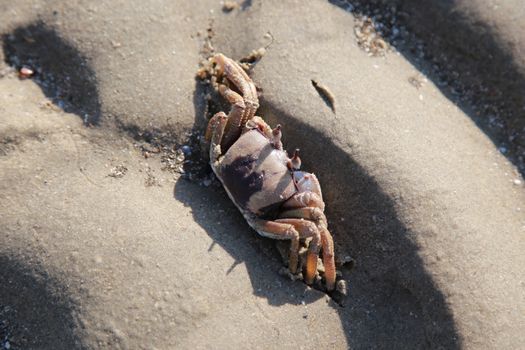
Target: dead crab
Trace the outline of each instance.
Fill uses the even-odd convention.
[[[324,267],[324,276],[327,290],[331,291],[335,289],[336,276],[333,241],[327,226],[320,185],[315,175],[300,170],[301,161],[296,150],[293,156],[289,158],[281,142],[281,129],[280,124],[272,130],[263,119],[254,115],[259,106],[256,86],[237,62],[221,54],[217,54],[210,59],[212,65],[210,73],[218,85],[218,92],[233,105],[228,115],[223,112],[216,113],[210,120],[206,132],[205,139],[209,145],[210,165],[231,199],[242,213],[249,225],[261,235],[275,239],[291,241],[288,268],[292,274],[297,274],[300,243],[301,239],[309,241],[304,278],[307,284],[312,284],[317,273],[318,257],[321,250]]]

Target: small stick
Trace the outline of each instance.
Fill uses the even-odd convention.
[[[335,97],[329,88],[312,79],[311,82],[314,87],[321,97],[329,107],[330,107],[334,114],[336,113],[335,106]]]

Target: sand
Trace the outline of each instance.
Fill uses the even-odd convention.
[[[397,1],[396,14],[407,12],[405,44],[395,43],[386,31],[373,38],[364,16],[375,8],[336,2],[246,1],[225,11],[219,1],[184,2],[156,1],[131,3],[120,1],[109,4],[56,1],[0,2],[1,61],[0,66],[0,349],[120,348],[124,349],[255,348],[463,348],[472,349],[517,348],[524,343],[525,196],[520,171],[521,134],[502,145],[521,123],[515,105],[504,99],[469,92],[489,74],[473,64],[469,80],[460,79],[465,90],[456,96],[448,91],[456,75],[441,66],[437,76],[428,52],[446,48],[446,31],[434,33],[441,41],[425,37],[426,26],[411,18],[428,13],[409,1]],[[225,107],[195,75],[202,59],[213,50],[238,59],[265,45],[266,53],[250,72],[261,92],[260,114],[271,124],[282,123],[285,148],[301,148],[303,168],[316,173],[323,187],[327,215],[339,258],[352,257],[357,264],[340,268],[350,290],[342,306],[323,293],[279,274],[283,263],[274,242],[253,233],[217,182],[203,166],[195,140],[211,112]],[[516,26],[497,26],[507,12],[490,19],[482,2],[461,13],[472,23],[482,21],[499,33],[523,30]],[[504,114],[507,129],[493,131],[479,120],[488,117],[485,108],[476,115],[476,107],[484,103],[491,106],[501,102],[514,114]],[[20,79],[17,72],[25,64],[36,71],[30,79]],[[444,52],[468,65],[470,56],[447,48]],[[502,51],[511,38],[493,35]],[[411,53],[410,47],[422,41],[426,46]],[[501,56],[520,56],[517,49]],[[375,9],[386,11],[378,2]]]

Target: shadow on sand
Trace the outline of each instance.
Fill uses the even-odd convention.
[[[100,115],[100,105],[96,82],[96,76],[85,58],[69,43],[62,38],[52,29],[40,22],[36,22],[27,26],[17,28],[13,32],[2,36],[3,50],[6,63],[18,70],[25,65],[35,71],[32,80],[37,83],[44,93],[52,102],[65,111],[79,115],[86,125],[98,123]]]
[[[349,345],[353,348],[459,348],[460,341],[452,316],[442,293],[438,290],[417,254],[417,248],[409,237],[410,233],[397,217],[392,200],[383,193],[375,181],[350,157],[329,139],[314,129],[300,122],[285,111],[277,110],[262,99],[260,113],[273,124],[277,114],[285,132],[284,141],[287,146],[301,145],[304,169],[315,169],[323,185],[329,223],[336,242],[336,254],[357,257],[357,267],[353,270],[343,269],[344,278],[349,281],[349,295],[344,308],[333,302],[331,304],[339,313]],[[325,296],[318,291],[310,290],[301,282],[292,282],[276,274],[282,264],[273,241],[261,238],[251,230],[222,190],[202,187],[181,179],[175,186],[174,195],[176,199],[191,207],[195,221],[204,228],[216,244],[224,248],[235,260],[246,265],[255,294],[265,298],[273,305],[308,303]],[[33,64],[43,79],[35,79],[45,93],[57,103],[67,101],[65,107],[83,117],[88,112],[87,123],[96,123],[100,111],[95,75],[78,52],[65,42],[53,31],[40,24],[17,29],[13,34],[3,37],[5,57],[11,65]],[[44,273],[35,274],[13,259],[1,261],[3,280],[14,281],[11,286],[0,291],[1,299],[21,310],[17,312],[16,320],[31,325],[44,323],[46,327],[34,330],[30,337],[47,344],[53,340],[52,335],[60,335],[64,344],[79,345],[74,335],[70,303],[53,297],[60,286],[51,281]],[[194,99],[196,113],[195,126],[200,129],[204,124],[203,115],[205,101],[203,87],[197,83]],[[247,232],[241,236],[235,236],[231,232]]]
[[[12,349],[74,349],[85,348],[79,333],[78,323],[75,319],[76,305],[68,294],[65,286],[51,276],[48,271],[39,268],[32,257],[7,255],[0,255],[0,336],[0,348],[6,348],[6,341]],[[56,32],[37,21],[37,23],[15,29],[12,33],[2,35],[3,52],[6,62],[17,70],[24,66],[31,67],[35,72],[32,79],[55,104],[63,110],[77,114],[88,124],[96,124],[100,112],[95,75],[85,60],[73,46],[64,41]]]
[[[406,0],[383,1],[379,0],[329,0],[330,3],[358,16],[364,15],[373,19],[383,29],[382,37],[420,71],[431,80],[451,102],[458,105],[493,142],[508,159],[518,167],[521,174],[525,177],[525,168],[523,158],[525,150],[525,118],[523,92],[525,88],[525,71],[515,60],[510,46],[496,29],[474,15],[467,16],[464,11],[458,11],[458,1]],[[408,29],[408,34],[402,34],[404,29]],[[490,5],[479,3],[479,7]]]
[[[65,287],[52,278],[47,272],[26,266],[21,260],[12,256],[0,255],[0,279],[1,283],[0,294],[0,323],[3,323],[3,332],[4,339],[0,339],[0,346],[8,342],[11,348],[16,349],[75,349],[84,348],[80,338],[76,332],[76,323],[74,317],[75,306],[72,300],[67,296]]]

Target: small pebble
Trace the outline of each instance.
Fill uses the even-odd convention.
[[[513,182],[515,185],[521,185],[522,183],[522,181],[518,179],[514,179]]]
[[[347,282],[344,280],[339,280],[338,282],[337,280],[336,288],[337,292],[341,293],[343,296],[347,296],[348,294],[348,289]]]
[[[24,66],[20,69],[19,74],[20,78],[24,79],[29,78],[34,74],[34,70],[26,66]]]
[[[237,2],[233,1],[224,1],[223,6],[223,11],[226,12],[230,12],[239,7],[239,5]]]

